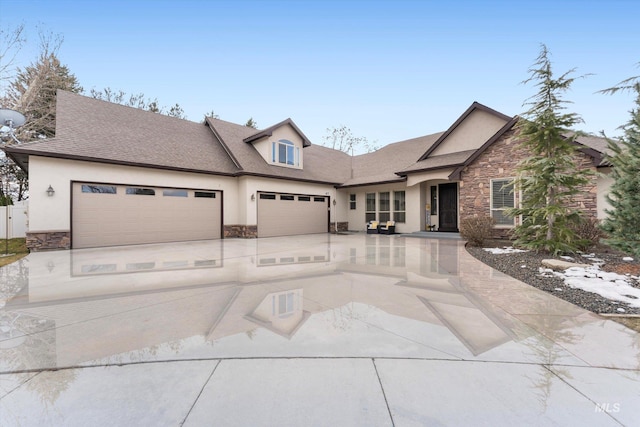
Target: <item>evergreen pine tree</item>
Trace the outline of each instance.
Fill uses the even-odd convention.
[[[60,62],[55,53],[51,53],[45,50],[39,57],[37,61],[19,70],[16,76],[10,83],[2,104],[21,112],[26,116],[27,120],[17,133],[18,139],[24,142],[38,138],[46,138],[55,136],[55,121],[56,91],[61,89],[81,94],[82,90],[75,75],[70,72],[68,68]]]
[[[607,199],[611,206],[611,209],[606,210],[607,216],[603,222],[602,227],[608,236],[606,243],[616,248],[640,258],[640,81],[628,87],[636,93],[635,109],[631,110],[631,119],[623,128],[623,136],[617,143],[611,140],[608,141],[608,147],[612,154],[606,157],[608,161],[612,166],[611,177],[613,181]]]
[[[570,130],[583,121],[576,113],[562,113],[568,101],[562,100],[560,95],[569,89],[575,78],[570,76],[574,69],[554,78],[547,48],[543,45],[537,60],[529,71],[531,75],[524,83],[534,82],[539,91],[524,104],[530,106],[517,124],[517,141],[532,154],[518,165],[518,177],[514,180],[515,188],[523,193],[521,204],[518,208],[510,210],[511,215],[522,215],[522,223],[514,230],[516,244],[537,251],[543,251],[555,254],[576,251],[581,243],[580,239],[572,229],[572,223],[580,220],[580,213],[569,206],[572,196],[579,192],[581,186],[589,183],[590,170],[577,170],[575,164],[577,149],[574,142],[578,135]]]

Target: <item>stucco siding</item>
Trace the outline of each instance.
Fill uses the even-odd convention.
[[[405,191],[405,223],[396,222],[395,229],[397,233],[407,233],[420,230],[420,220],[424,210],[424,206],[421,206],[420,185],[411,187],[407,187],[403,184],[389,184],[374,186],[353,187],[339,190],[344,194],[347,207],[347,212],[346,216],[349,223],[349,230],[356,231],[366,231],[366,225],[365,217],[366,209],[366,193],[376,193],[376,198],[377,204],[379,203],[378,192],[390,192],[390,198],[391,208],[393,211],[393,191]],[[356,210],[349,209],[349,194],[356,194]],[[338,221],[343,221],[339,217]]]
[[[463,151],[476,149],[480,147],[499,130],[506,124],[505,120],[487,112],[480,110],[476,110],[469,115],[458,127],[452,131],[442,143],[430,155],[433,156],[455,153]]]

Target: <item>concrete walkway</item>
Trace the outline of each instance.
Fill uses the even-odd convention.
[[[468,255],[462,241],[377,235],[322,235],[250,240],[227,240],[37,253],[0,270],[0,414],[1,426],[177,426],[325,425],[330,426],[488,425],[640,425],[640,334],[528,286],[487,267]]]

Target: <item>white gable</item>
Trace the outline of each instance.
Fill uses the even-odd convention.
[[[303,169],[303,141],[300,135],[288,124],[274,129],[271,136],[266,136],[252,143],[255,148],[267,163],[272,165],[299,169]],[[289,145],[290,142],[293,149],[288,153],[293,155],[292,162],[281,162],[280,155],[281,153],[279,148],[282,144]]]

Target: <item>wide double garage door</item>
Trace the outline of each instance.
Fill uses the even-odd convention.
[[[73,183],[72,214],[72,247],[78,248],[212,239],[221,239],[222,227],[222,193],[218,191],[90,183]]]
[[[262,192],[258,192],[258,237],[269,237],[321,233],[329,232],[329,197],[325,196],[285,194]]]

